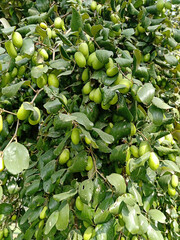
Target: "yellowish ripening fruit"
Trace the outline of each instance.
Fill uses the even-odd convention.
[[[51,73],[50,75],[49,73],[48,80],[48,84],[49,86],[53,86],[57,88],[59,87],[59,81],[56,75]]]
[[[74,56],[75,58],[75,60],[78,66],[82,68],[86,66],[86,59],[82,53],[80,52],[76,52]]]
[[[39,123],[40,122],[41,114],[39,108],[35,107],[34,108],[34,109],[37,113],[38,114],[38,118],[36,119],[34,119],[34,116],[32,111],[30,115],[28,119],[28,120],[31,125],[35,125]]]
[[[10,41],[6,41],[5,43],[5,47],[10,57],[15,58],[17,57],[17,52],[12,42]]]
[[[0,117],[0,133],[3,129],[3,119],[1,114]]]
[[[169,183],[168,188],[168,194],[171,196],[175,196],[176,195],[176,191]]]
[[[155,154],[157,153],[151,152],[150,154],[149,163],[149,167],[153,170],[157,170],[159,166],[159,160],[157,155]]]
[[[92,226],[89,226],[85,231],[83,237],[84,240],[90,240],[92,236],[94,229]]]
[[[82,90],[83,94],[87,94],[86,95],[90,93],[92,91],[91,82],[87,82],[84,86]]]
[[[84,42],[80,44],[79,47],[79,52],[81,52],[87,60],[88,56],[89,58],[89,49],[87,43]]]
[[[30,112],[29,110],[24,109],[23,104],[22,104],[19,109],[17,113],[17,118],[20,120],[24,120],[29,116]],[[26,103],[30,104],[27,102],[26,102]]]
[[[151,147],[149,143],[147,141],[143,141],[140,143],[139,150],[139,156],[141,156],[150,151],[151,151]]]
[[[42,23],[41,21],[40,26],[42,29],[47,29],[47,24],[43,22]]]
[[[92,11],[95,11],[97,6],[97,5],[96,1],[92,1],[91,6],[90,7]]]
[[[178,177],[177,175],[172,175],[171,180],[171,185],[174,189],[175,188],[177,187],[179,182]]]
[[[90,171],[93,167],[93,160],[91,156],[88,156],[88,158],[87,165],[85,169],[87,170],[85,171]]]
[[[76,199],[75,204],[76,208],[80,211],[84,210],[83,209],[84,204],[81,200],[79,195]]]
[[[2,172],[3,171],[5,166],[4,165],[4,160],[2,156],[0,156],[0,172]]]
[[[83,81],[87,81],[89,78],[89,69],[88,68],[84,69],[84,70],[82,74],[82,79]]]
[[[138,147],[134,146],[136,145],[131,145],[130,150],[132,154],[135,158],[138,158],[139,156],[139,151]]]
[[[46,217],[46,212],[48,208],[46,205],[41,212],[40,215],[40,219],[45,219]]]
[[[41,49],[40,48],[39,53],[44,59],[45,60],[47,60],[49,56],[48,55],[47,51],[45,49]]]

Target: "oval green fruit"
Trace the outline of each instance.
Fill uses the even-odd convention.
[[[54,27],[58,29],[62,28],[62,19],[60,17],[56,17],[58,18],[55,18],[54,23]]]
[[[85,231],[83,235],[83,239],[86,240],[90,240],[92,236],[94,229],[92,226],[89,226]]]
[[[10,125],[14,122],[14,116],[12,114],[8,114],[6,118],[7,123]]]
[[[171,2],[167,1],[168,2],[165,2],[164,6],[165,8],[170,10],[172,7],[172,6]]]
[[[84,210],[83,209],[84,204],[81,200],[79,195],[76,199],[75,204],[76,208],[80,211]]]
[[[171,185],[174,189],[175,188],[177,187],[179,182],[178,177],[178,176],[174,174],[173,176],[172,174],[171,181]]]
[[[86,95],[90,93],[92,91],[91,82],[87,82],[84,86],[82,90],[83,94],[87,94]]]
[[[145,31],[146,30],[142,27],[140,23],[137,25],[138,32],[140,33],[144,33]]]
[[[1,114],[0,117],[0,133],[3,129],[3,119]]]
[[[168,188],[168,194],[171,196],[175,196],[176,195],[176,191],[169,183]]]
[[[9,232],[8,228],[5,227],[3,230],[4,237],[8,237]]]
[[[79,130],[78,128],[73,128],[71,135],[71,139],[74,145],[75,143],[75,145],[79,144],[80,139],[80,135]]]
[[[123,77],[121,73],[119,73],[116,80],[113,84],[113,85],[117,85],[121,84],[121,82],[123,79]]]
[[[118,23],[119,19],[120,20],[118,16],[117,15],[113,13],[113,15],[112,13],[110,17],[111,21],[115,24]]]
[[[0,156],[0,171],[1,173],[4,169],[5,165],[4,164],[4,160],[2,156]]]
[[[40,26],[42,29],[47,29],[47,24],[43,22],[42,23],[41,21]]]
[[[82,79],[83,81],[87,81],[89,78],[89,69],[88,68],[84,69],[84,70],[82,74]]]
[[[12,41],[14,46],[18,48],[21,48],[23,44],[23,40],[21,34],[18,32],[14,32],[12,36]]]
[[[102,94],[100,88],[97,88],[94,93],[94,102],[98,104],[100,104],[102,100]]]
[[[109,58],[109,62],[105,65],[106,70],[110,68],[113,68],[114,67],[114,63],[112,58]]]
[[[88,42],[89,52],[92,53],[95,51],[95,47],[93,42],[91,41]]]
[[[85,171],[90,171],[93,167],[93,160],[91,156],[88,156],[88,158],[87,165],[85,169],[87,170]]]
[[[24,120],[29,116],[30,112],[29,110],[24,109],[23,104],[22,104],[19,109],[17,113],[17,118],[20,120]],[[26,102],[26,103],[30,104],[27,102]]]
[[[101,108],[105,110],[108,110],[109,109],[111,105],[109,104],[104,105],[102,101],[101,104]]]
[[[88,58],[87,63],[89,66],[92,66],[92,64],[96,58],[96,52],[94,52],[90,54]]]
[[[50,28],[47,28],[46,31],[49,39],[53,38],[52,37],[52,32]]]
[[[154,169],[154,171],[158,169],[159,165],[159,160],[157,155],[153,152],[150,153],[149,162],[149,166],[153,171]]]
[[[134,124],[132,122],[131,124],[131,129],[130,136],[132,136],[136,134],[136,128]]]
[[[6,41],[5,43],[5,47],[10,57],[11,56],[12,58],[16,58],[17,56],[17,52],[12,42],[10,41]]]
[[[106,72],[107,76],[111,77],[115,76],[118,72],[118,70],[119,72],[118,67],[114,66],[112,68],[108,68]]]
[[[79,47],[79,52],[81,52],[84,56],[86,59],[87,59],[89,55],[89,51],[88,44],[85,42],[84,42],[80,44]]]
[[[143,59],[144,59],[144,62],[148,62],[150,59],[150,53],[149,53],[145,55]]]
[[[14,67],[11,73],[11,77],[14,78],[17,76],[18,72],[17,68],[15,67]]]
[[[0,229],[0,240],[3,239],[4,234],[2,229],[1,231]]]
[[[48,55],[47,51],[45,49],[41,49],[40,48],[39,53],[44,59],[45,60],[47,60],[49,56]]]
[[[24,75],[26,70],[26,67],[24,65],[20,66],[20,68],[18,70],[18,77],[20,77]]]
[[[116,92],[115,95],[111,101],[108,103],[111,105],[113,105],[117,103],[118,99],[118,94]]]
[[[76,52],[74,56],[75,58],[75,60],[78,66],[82,68],[86,66],[86,59],[82,53],[80,52]]]
[[[104,65],[104,64],[100,62],[96,56],[96,54],[92,63],[92,66],[94,70],[98,70],[102,68]]]
[[[89,99],[92,101],[94,101],[94,94],[96,90],[97,89],[93,89],[89,94]]]
[[[37,78],[37,82],[36,82],[38,87],[41,88],[43,88],[47,83],[47,75],[45,74],[44,73],[41,77]]]
[[[89,144],[87,145],[91,144],[92,140],[91,142],[91,138],[90,140],[89,138],[85,136],[85,140],[86,144]]]
[[[156,7],[158,11],[162,11],[164,6],[164,0],[157,0]]]
[[[53,86],[57,88],[59,87],[59,81],[56,75],[51,73],[50,75],[49,73],[48,80],[48,84],[49,86]]]
[[[35,125],[39,123],[40,122],[41,114],[39,108],[35,107],[34,108],[38,115],[38,117],[39,118],[35,119],[34,118],[33,112],[32,111],[29,117],[28,120],[31,125]]]
[[[48,208],[46,205],[41,212],[39,217],[41,218],[39,219],[45,219],[46,217],[46,212]]]
[[[132,154],[135,158],[138,158],[139,156],[139,150],[137,146],[133,145],[131,145],[130,150]]]
[[[17,215],[15,213],[11,218],[12,221],[15,221],[17,219]]]
[[[140,143],[139,150],[139,156],[141,156],[150,151],[151,151],[151,147],[149,143],[147,141],[143,141]]]
[[[69,159],[70,155],[69,149],[64,149],[59,157],[59,162],[61,165],[66,163]]]
[[[124,94],[128,93],[130,89],[131,83],[128,79],[123,78],[123,79],[118,83],[123,85],[126,87],[119,89],[119,92]]]
[[[96,1],[92,1],[91,4],[91,5],[90,7],[92,11],[95,11],[97,6],[97,2]]]

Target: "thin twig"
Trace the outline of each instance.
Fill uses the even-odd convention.
[[[10,145],[15,138],[16,138],[19,125],[19,119],[17,119],[17,122],[15,132],[13,136],[7,145],[6,148]]]
[[[1,109],[0,107],[0,112],[5,112],[16,116],[18,114],[5,110],[6,109]]]
[[[29,86],[34,92],[38,92],[30,85]]]
[[[44,88],[42,88],[38,90],[37,89],[36,94],[30,103],[33,104],[35,100],[39,94],[43,89]]]

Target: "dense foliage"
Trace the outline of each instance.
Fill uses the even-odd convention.
[[[0,239],[37,239],[100,240],[147,239],[151,240],[176,239],[180,238],[179,227],[179,198],[180,186],[178,182],[180,170],[180,97],[179,93],[180,79],[180,58],[179,1],[153,0],[111,0],[107,1],[77,0],[38,0],[10,1],[2,0],[0,4],[0,169]]]

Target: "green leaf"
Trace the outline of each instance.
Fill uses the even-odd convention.
[[[102,89],[103,100],[103,104],[105,105],[111,101],[115,95],[115,91],[111,91],[111,89],[106,86],[105,85]]]
[[[113,232],[115,232],[114,229],[115,220],[112,217],[108,222],[101,225],[99,226],[101,227],[97,228],[96,233],[96,239],[99,240],[107,240],[112,239],[112,235],[113,237],[115,233]]]
[[[64,147],[66,142],[71,135],[71,130],[63,139],[59,144],[55,150],[54,149],[54,154],[55,156],[59,156],[62,151],[62,150]]]
[[[123,220],[125,223],[125,225],[128,230],[131,234],[137,234],[139,230],[139,221],[138,217],[134,208],[132,208],[129,210],[127,206],[126,207],[125,203],[122,209],[122,214]]]
[[[62,202],[62,203],[60,207],[58,218],[57,223],[56,221],[56,226],[57,230],[61,231],[65,230],[68,226],[69,220],[69,203],[68,205],[67,201],[66,201]]]
[[[110,184],[114,186],[116,190],[116,194],[118,195],[122,195],[122,194],[126,193],[126,184],[124,179],[122,175],[114,173],[110,174],[112,175],[107,176],[107,178],[110,183]]]
[[[179,150],[177,149],[172,149],[168,147],[160,146],[155,146],[156,149],[162,153],[166,155],[172,153],[179,153]]]
[[[180,172],[180,170],[179,166],[175,163],[169,160],[165,160],[164,159],[163,164],[169,168],[170,169],[176,172]]]
[[[130,59],[126,58],[118,57],[119,58],[115,58],[116,63],[117,63],[122,67],[127,67],[131,66],[132,62],[133,64],[133,60],[131,57]]]
[[[65,59],[59,59],[57,60],[51,60],[49,63],[50,67],[58,70],[61,70],[65,71],[69,65],[69,62],[64,60]]]
[[[16,94],[21,87],[25,82],[26,81],[22,81],[16,84],[10,85],[12,86],[4,87],[2,90],[2,94],[9,98],[10,98],[16,95]]]
[[[87,159],[88,157],[86,151],[82,151],[78,153],[72,160],[72,164],[69,168],[69,171],[72,172],[80,172],[84,171],[87,165]]]
[[[93,130],[98,133],[98,134],[103,141],[109,144],[113,143],[114,139],[115,138],[111,135],[104,132],[100,129],[96,128],[92,128],[92,130]]]
[[[75,194],[76,196],[77,190],[76,189],[73,189],[69,190],[69,191],[54,195],[53,194],[53,199],[60,202],[60,201],[65,200],[74,196]]]
[[[66,114],[60,113],[59,116],[60,120],[65,121],[63,122],[73,121],[77,119],[77,117],[75,116],[69,115],[71,114]]]
[[[26,54],[31,56],[32,55],[33,55],[35,50],[34,43],[32,40],[33,39],[28,38],[24,40],[23,39],[23,44],[21,48],[21,55],[22,55]]]
[[[152,104],[156,106],[157,108],[164,109],[171,109],[172,107],[167,104],[161,99],[157,97],[154,97],[152,100]]]
[[[155,89],[151,83],[147,83],[141,88],[139,89],[141,90],[138,90],[137,94],[140,99],[144,104],[149,105],[151,102],[153,98],[155,93]]]
[[[58,100],[60,99],[54,99],[56,100],[46,102],[43,106],[44,106],[44,107],[47,111],[49,113],[57,113],[62,107],[62,105],[60,101]]]
[[[44,74],[42,73],[47,73],[48,69],[49,69],[47,65],[42,68],[38,67],[39,66],[33,67],[32,66],[31,72],[31,76],[34,78],[38,78],[42,76]]]
[[[78,11],[74,8],[72,8],[72,16],[70,26],[72,31],[79,31],[81,27],[82,28],[83,28],[83,24],[82,19]]]
[[[97,224],[107,222],[109,219],[110,221],[111,215],[109,211],[109,206],[114,202],[111,196],[106,198],[99,204],[99,205],[95,212],[94,217],[94,223]]]
[[[163,110],[160,110],[162,109],[155,107],[157,106],[151,105],[149,109],[148,110],[148,115],[151,120],[154,124],[158,126],[162,125],[163,121]]]
[[[41,169],[40,174],[41,178],[43,181],[49,179],[51,176],[55,171],[56,164],[56,160],[53,160],[48,163]]]
[[[149,226],[147,218],[141,214],[138,216],[139,220],[139,232],[142,234],[146,233],[148,229],[148,224]]]
[[[175,56],[168,54],[167,54],[164,56],[167,62],[168,63],[172,66],[174,66],[178,65],[178,60]]]
[[[87,204],[91,201],[93,194],[94,188],[94,184],[92,180],[88,179],[80,183],[78,191],[80,197],[82,201],[83,202]]]
[[[133,64],[134,68],[133,69],[133,73],[135,73],[139,66],[141,62],[142,54],[141,56],[141,51],[138,49],[136,49],[132,52],[134,53],[133,58]]]
[[[160,210],[154,209],[150,209],[148,213],[153,220],[156,221],[163,223],[165,223],[166,217],[164,214],[164,212],[163,214]]]
[[[52,213],[49,217],[46,223],[44,231],[44,234],[47,235],[55,225],[57,221],[59,216],[59,212],[56,211]]]
[[[0,214],[9,215],[11,214],[13,210],[13,206],[11,204],[7,203],[3,203],[1,204],[0,205]]]
[[[112,55],[113,57],[113,52],[112,51],[104,50],[96,50],[96,55],[99,61],[103,63],[104,64],[108,63],[109,61],[109,59]]]
[[[115,141],[119,140],[124,137],[128,137],[126,136],[130,135],[131,129],[131,124],[128,122],[119,122],[115,123],[111,131],[112,136],[114,137]]]
[[[94,38],[98,32],[102,29],[103,29],[103,26],[101,25],[93,25],[91,28],[91,32],[93,36]]]
[[[124,163],[126,159],[126,151],[128,147],[128,145],[126,144],[120,144],[122,145],[117,145],[112,151],[110,157],[110,161],[116,161],[120,163]]]
[[[135,33],[133,28],[131,28],[123,30],[121,34],[124,35],[126,36],[124,37],[129,37],[133,35]]]
[[[25,110],[28,110],[33,112],[34,121],[35,119],[36,121],[39,117],[38,113],[32,105],[32,104],[25,102],[23,102],[23,106]]]
[[[78,112],[74,112],[76,113],[72,113],[71,116],[75,116],[76,118],[75,120],[80,124],[84,126],[87,130],[91,130],[94,125],[88,118],[84,113]]]
[[[45,12],[49,10],[49,0],[36,0],[36,4],[38,11],[43,12]]]
[[[150,152],[148,152],[146,153],[140,157],[135,159],[131,159],[129,164],[130,172],[134,171],[135,169],[139,167],[144,165],[146,161],[148,161],[150,156]]]
[[[62,34],[60,33],[62,32],[58,31],[57,34],[63,42],[65,44],[69,46],[72,46],[73,45],[69,39]]]
[[[94,208],[105,198],[106,194],[106,187],[103,180],[100,179],[102,178],[96,177],[94,181],[94,189],[93,196],[92,207]]]
[[[31,196],[35,194],[39,189],[40,184],[40,180],[35,180],[32,182],[31,183],[27,188],[25,193],[26,195],[27,196]]]
[[[133,186],[129,189],[129,191],[135,198],[139,205],[139,206],[143,206],[142,199],[142,198],[138,190]]]
[[[28,168],[29,166],[29,161],[30,159],[28,149],[27,151],[26,147],[19,143],[15,142],[13,142],[8,147],[7,146],[3,152],[4,159],[4,163],[8,171],[14,175],[15,175],[22,172],[23,170]]]
[[[160,231],[152,225],[149,225],[148,228],[147,233],[149,240],[158,240],[156,239],[160,240],[164,240],[164,239]]]

